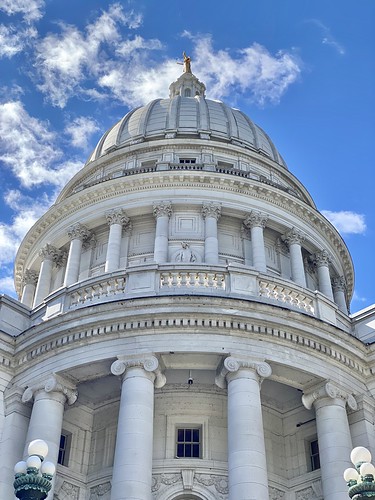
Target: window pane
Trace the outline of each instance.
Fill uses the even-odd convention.
[[[178,444],[177,447],[177,457],[184,457],[184,445],[182,444]]]
[[[193,432],[193,442],[199,442],[199,429],[194,429]]]
[[[185,447],[185,457],[191,457],[192,455],[191,444],[186,444]]]
[[[186,429],[185,432],[185,441],[187,442],[191,442],[192,438],[192,430],[190,429]]]
[[[176,434],[178,434],[177,441],[179,442],[183,442],[184,440],[184,429],[178,429],[178,433]]]
[[[199,448],[199,444],[194,444],[193,447],[193,457],[198,458],[200,457]]]

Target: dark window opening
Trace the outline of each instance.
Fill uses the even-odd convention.
[[[196,159],[194,158],[180,158],[179,161],[180,164],[194,164],[196,163]]]
[[[60,439],[60,443],[58,457],[57,463],[64,466],[68,466],[69,460],[70,449],[71,441],[71,434],[66,432],[65,432],[61,434]]]
[[[314,440],[310,442],[310,451],[311,469],[312,471],[320,469],[320,460],[319,451],[318,440]]]
[[[201,428],[177,428],[176,445],[176,458],[201,458]]]

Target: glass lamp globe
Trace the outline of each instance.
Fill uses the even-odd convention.
[[[46,474],[50,476],[53,476],[55,472],[56,468],[54,464],[51,462],[48,461],[44,462],[41,468],[41,472],[42,474]]]
[[[28,458],[26,462],[27,468],[31,468],[40,469],[41,465],[41,460],[38,456],[34,455],[33,455],[29,457]]]
[[[344,472],[343,476],[346,482],[353,481],[358,481],[359,475],[357,471],[353,468],[347,468]]]
[[[27,466],[25,461],[20,461],[18,462],[17,462],[14,468],[14,473],[17,474],[26,474],[27,472]]]
[[[361,476],[371,475],[374,476],[375,474],[375,467],[370,463],[366,462],[362,464],[360,468],[360,472]]]
[[[31,455],[37,455],[43,457],[44,459],[48,452],[48,446],[46,442],[40,439],[36,439],[36,440],[31,441],[28,447],[28,454]]]
[[[350,456],[352,463],[355,465],[361,462],[371,462],[371,454],[369,450],[366,448],[361,446],[353,449]]]

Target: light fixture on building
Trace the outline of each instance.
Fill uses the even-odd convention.
[[[33,441],[29,444],[28,451],[29,456],[26,461],[21,461],[16,464],[14,468],[15,475],[15,479],[13,484],[16,497],[23,500],[29,500],[33,499],[42,500],[46,498],[52,486],[52,479],[55,472],[55,465],[51,462],[43,462],[48,452],[48,445],[42,440],[38,439]]]
[[[374,480],[375,472],[375,468],[371,461],[371,454],[369,450],[361,446],[353,449],[350,456],[352,462],[355,466],[355,468],[349,468],[344,471],[344,478],[347,483],[349,488],[348,493],[351,499],[356,500],[375,499],[375,484]]]

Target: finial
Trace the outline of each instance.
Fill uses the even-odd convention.
[[[183,65],[184,66],[183,71],[185,73],[192,73],[191,68],[191,59],[188,55],[187,57],[185,50],[183,53],[184,62]]]

